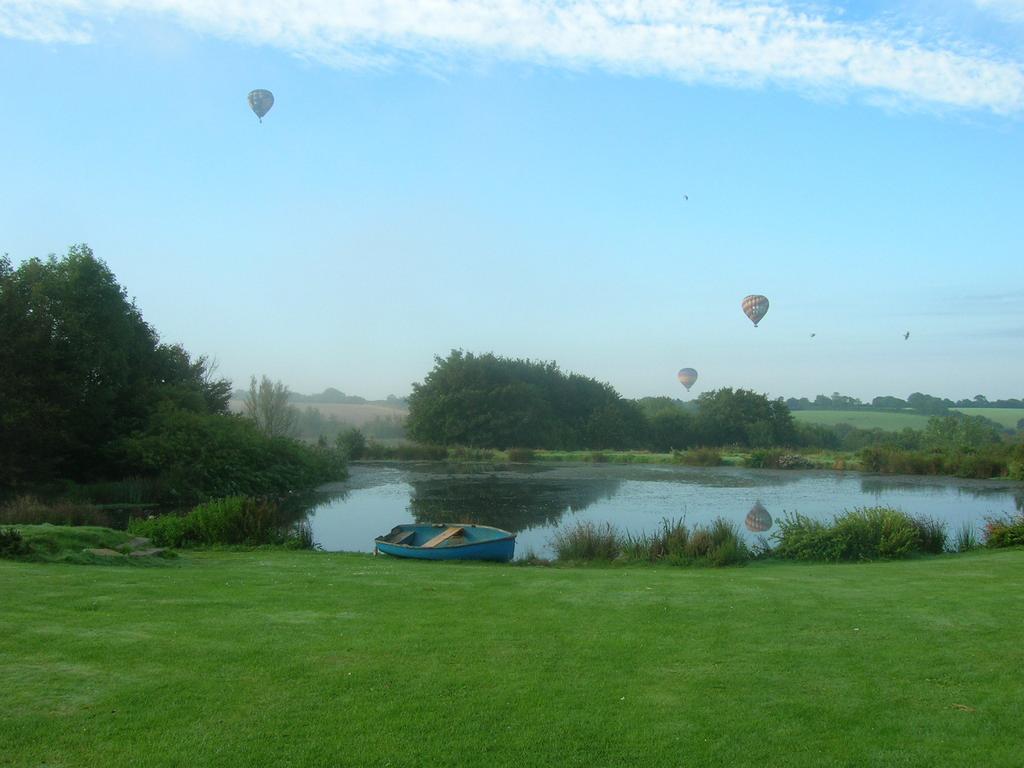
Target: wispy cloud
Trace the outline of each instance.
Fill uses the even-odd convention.
[[[723,0],[361,0],[0,0],[0,35],[44,41],[84,42],[105,23],[126,16],[146,15],[167,18],[202,33],[276,48],[335,66],[387,66],[404,59],[487,57],[577,69],[593,68],[640,76],[664,76],[686,82],[754,86],[772,84],[839,95],[860,94],[872,99],[985,110],[1005,114],[1024,112],[1024,64],[1012,59],[884,24],[843,22],[838,14],[806,11],[782,2]],[[975,0],[979,3],[1017,8],[1020,0]]]
[[[974,0],[975,5],[982,10],[990,11],[1002,18],[1011,21],[1024,23],[1024,0]]]

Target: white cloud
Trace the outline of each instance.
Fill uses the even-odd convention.
[[[1004,19],[1017,22],[1024,22],[1024,0],[974,0],[977,7],[984,10],[990,11]]]
[[[719,83],[748,86],[769,83],[836,94],[865,93],[871,100],[986,110],[1006,114],[1024,111],[1024,65],[1018,61],[885,27],[881,24],[850,23],[769,0],[742,2],[731,0],[368,0],[0,0],[0,34],[29,40],[81,42],[89,38],[90,25],[129,15],[146,15],[173,19],[197,32],[276,48],[336,66],[388,65],[397,59],[482,56],[578,69],[597,68],[612,72],[670,77],[686,82]],[[1020,8],[1022,0],[975,0],[979,4]]]

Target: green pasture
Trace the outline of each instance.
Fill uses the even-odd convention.
[[[967,415],[976,416],[982,416],[996,422],[1009,429],[1016,429],[1018,421],[1024,418],[1024,409],[1014,408],[956,408],[955,410],[959,411]]]
[[[904,428],[923,429],[927,426],[928,416],[915,413],[905,413],[873,411],[809,410],[792,411],[795,419],[804,423],[817,424],[831,427],[841,423],[864,429],[877,429],[897,431]]]
[[[137,568],[0,561],[0,766],[488,766],[1020,766],[1020,715],[1024,707],[1024,551],[1008,550],[864,565],[755,564],[744,568],[682,569],[661,566],[556,568],[409,562],[371,556],[279,551],[190,553],[157,567]]]

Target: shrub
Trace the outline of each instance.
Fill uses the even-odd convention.
[[[775,469],[808,469],[813,468],[814,464],[801,455],[778,449],[757,449],[744,459],[743,466],[750,468]]]
[[[978,548],[980,545],[976,534],[975,527],[972,523],[963,523],[956,532],[950,548],[953,552],[963,553]]]
[[[774,553],[782,559],[848,561],[900,558],[923,552],[942,552],[945,546],[945,524],[925,518],[916,519],[899,510],[885,507],[851,509],[836,516],[831,523],[816,521],[799,514],[788,514],[777,521],[778,529],[774,536],[778,543]]]
[[[128,528],[131,533],[148,537],[158,546],[180,548],[198,546],[225,545],[239,545],[252,546],[268,544],[294,546],[296,539],[312,544],[312,536],[283,521],[277,505],[267,500],[242,497],[227,497],[198,505],[186,515],[170,514],[131,521]]]
[[[367,446],[367,441],[365,436],[362,431],[356,428],[351,428],[338,434],[336,438],[336,446],[339,452],[348,460],[356,460],[362,458]]]
[[[617,531],[610,523],[598,524],[588,521],[577,521],[575,525],[556,531],[551,542],[559,560],[614,560],[621,552],[620,538]]]
[[[992,548],[1000,548],[1024,545],[1024,513],[1013,517],[1008,516],[1001,518],[989,518],[986,522],[984,533],[984,541],[986,546]]]
[[[925,553],[940,554],[947,550],[947,528],[945,522],[934,518],[923,516],[910,517],[917,530],[920,550]]]
[[[15,498],[0,508],[0,523],[71,525],[89,525],[105,527],[112,527],[115,522],[111,512],[88,504],[62,500],[49,504],[29,495],[23,495]]]
[[[673,461],[688,466],[698,466],[705,467],[720,466],[724,463],[721,452],[715,449],[702,447],[692,449],[685,451],[673,451]]]
[[[388,445],[375,441],[370,441],[367,445],[363,455],[366,459],[387,460],[407,460],[442,461],[448,458],[448,449],[443,446],[437,446],[412,443],[404,443],[397,445]]]
[[[535,454],[532,449],[520,448],[511,448],[507,450],[508,461],[516,463],[526,463],[534,460]]]
[[[10,558],[23,556],[31,553],[31,547],[23,538],[21,534],[16,528],[11,527],[6,529],[0,529],[0,557],[6,557]]]
[[[121,443],[124,464],[132,471],[160,477],[166,499],[178,502],[239,495],[260,496],[279,496],[293,491],[310,489],[322,483],[343,478],[345,474],[344,459],[337,451],[312,447],[284,437],[270,438],[262,434],[250,420],[232,416],[199,414],[173,409],[164,409],[157,414],[145,432],[137,434]]]
[[[606,463],[610,460],[606,453],[600,451],[596,451],[589,454],[589,460],[594,463]]]
[[[686,549],[689,538],[689,531],[682,520],[662,519],[660,529],[657,533],[648,535],[643,533],[635,536],[627,532],[623,538],[621,548],[623,556],[631,560],[641,560],[656,561],[667,557],[680,558],[685,557]]]

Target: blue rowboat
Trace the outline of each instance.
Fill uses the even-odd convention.
[[[506,562],[513,558],[515,543],[515,534],[494,527],[470,524],[406,524],[397,526],[388,534],[375,538],[376,550],[392,556],[433,560],[484,560]]]

